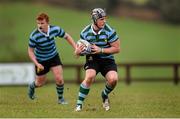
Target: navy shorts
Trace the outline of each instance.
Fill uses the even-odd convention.
[[[41,76],[39,75],[43,75],[49,72],[50,68],[55,66],[62,65],[62,63],[58,54],[56,55],[52,58],[46,61],[38,62],[44,66],[44,70],[38,71],[37,66],[35,66],[36,75]]]
[[[94,69],[96,72],[97,75],[99,72],[104,76],[108,73],[106,72],[112,71],[116,71],[117,73],[117,66],[115,62],[115,60],[111,59],[104,59],[91,56],[86,56],[86,62],[84,66],[84,68],[85,70],[90,69]]]

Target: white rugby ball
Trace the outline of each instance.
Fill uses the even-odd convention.
[[[88,41],[80,39],[80,40],[77,41],[77,44],[80,45],[84,45],[84,48],[82,52],[81,51],[81,55],[84,55],[91,54],[91,45]]]

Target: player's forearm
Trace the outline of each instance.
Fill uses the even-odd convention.
[[[28,54],[32,62],[37,66],[38,62],[36,59],[36,58],[33,51],[31,51],[33,50],[29,48],[28,50]]]
[[[102,48],[100,52],[102,53],[111,54],[119,53],[120,52],[120,48],[118,47],[111,47],[109,48]]]
[[[65,39],[66,39],[71,46],[75,49],[76,49],[76,44],[73,39],[70,35],[66,33]]]
[[[101,50],[102,53],[113,54],[121,52],[120,51],[120,40],[119,39],[117,40],[109,45],[111,45],[111,47],[102,49]]]

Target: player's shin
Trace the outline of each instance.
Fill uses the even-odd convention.
[[[35,92],[35,88],[37,87],[35,83],[35,81],[33,81],[30,85],[29,83],[28,90],[28,94],[29,98],[33,100],[34,98],[35,100],[35,94],[34,96]]]
[[[115,86],[115,84],[113,87],[108,84],[106,84],[104,90],[103,90],[101,95],[103,99],[104,100],[108,98],[108,94],[113,91],[113,90]]]
[[[81,84],[80,87],[78,97],[77,103],[77,107],[80,106],[82,108],[83,103],[85,99],[88,94],[90,89],[83,84]]]

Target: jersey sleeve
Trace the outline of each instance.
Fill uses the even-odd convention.
[[[113,30],[109,33],[108,42],[110,43],[114,42],[119,39],[118,35],[117,35],[115,30]]]
[[[31,48],[35,48],[36,47],[36,43],[34,39],[32,38],[34,37],[30,37],[29,40],[29,47]]]
[[[80,39],[84,39],[83,40],[85,39],[82,35],[81,33],[80,35]]]
[[[59,27],[58,30],[57,36],[63,38],[65,36],[65,32],[64,29],[63,29]]]
[[[86,40],[85,36],[86,35],[81,32],[80,35],[80,39]]]

